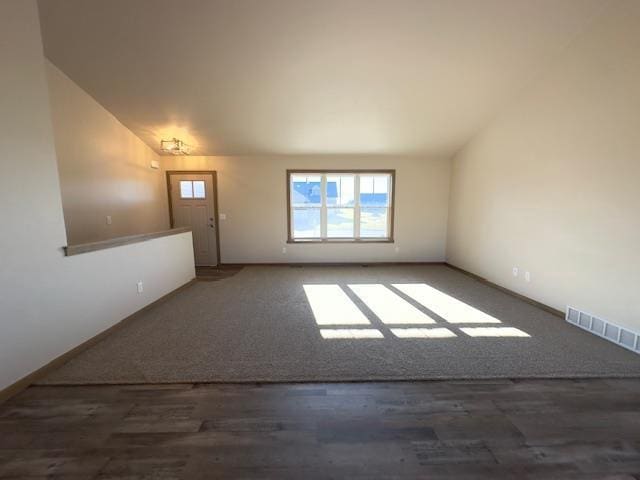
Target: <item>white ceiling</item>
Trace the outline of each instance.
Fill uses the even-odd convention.
[[[40,12],[46,56],[57,66],[153,148],[158,150],[160,138],[174,135],[197,145],[197,154],[402,154],[451,155],[504,106],[506,102],[572,40],[603,7],[603,0],[40,0]]]

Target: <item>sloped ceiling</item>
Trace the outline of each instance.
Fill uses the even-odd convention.
[[[195,145],[197,155],[321,154],[389,154],[452,155],[534,75],[538,74],[603,8],[603,0],[39,0],[45,52],[48,58],[157,152],[160,138],[178,137]]]

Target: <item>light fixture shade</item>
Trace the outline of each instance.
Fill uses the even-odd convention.
[[[174,138],[170,140],[161,140],[161,149],[163,152],[170,153],[174,155],[188,155],[191,151],[191,147],[178,139]]]

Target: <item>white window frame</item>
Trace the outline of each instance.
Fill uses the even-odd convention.
[[[369,243],[393,243],[394,224],[395,176],[395,170],[287,170],[286,180],[287,184],[287,207],[288,243],[352,243],[356,242]],[[296,208],[305,208],[294,205],[293,200],[292,177],[296,175],[305,176],[318,176],[321,180],[320,229],[320,237],[310,237],[298,238],[294,237],[293,213]],[[360,180],[361,176],[387,176],[387,186],[389,194],[387,206],[382,208],[387,208],[387,228],[385,237],[361,237],[360,226],[361,219],[360,190]],[[354,194],[355,200],[354,207],[327,206],[327,178],[333,176],[354,176]],[[354,208],[354,237],[327,237],[327,213],[329,208]]]

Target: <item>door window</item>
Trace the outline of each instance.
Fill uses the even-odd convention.
[[[200,180],[190,181],[192,180],[181,180],[180,183],[180,199],[205,199],[206,195],[205,182]]]

